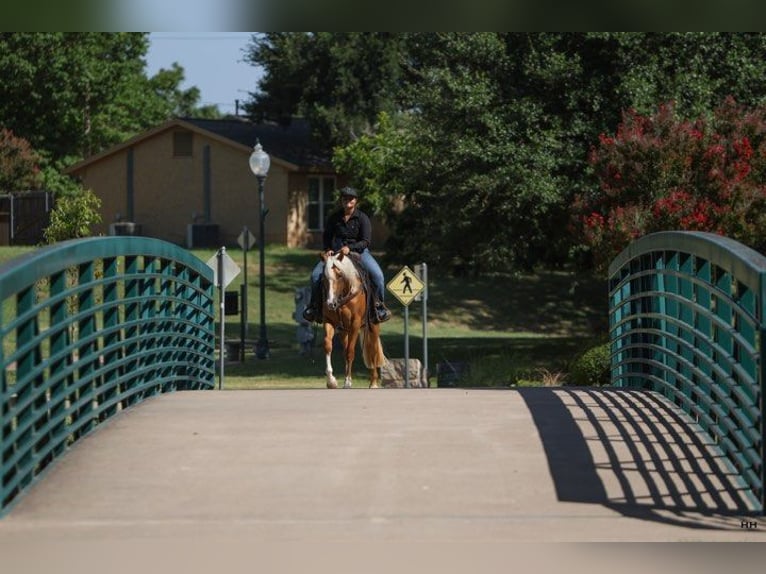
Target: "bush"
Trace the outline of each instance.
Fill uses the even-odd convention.
[[[596,268],[603,271],[619,252],[640,236],[657,231],[672,230],[706,231],[725,235],[760,251],[766,250],[766,184],[766,105],[749,110],[729,97],[715,112],[712,118],[700,118],[692,121],[679,118],[671,104],[661,106],[653,116],[643,116],[633,111],[624,112],[622,122],[613,136],[602,134],[598,143],[591,152],[589,161],[600,183],[599,189],[577,198],[574,207],[583,244],[590,249]]]
[[[89,236],[91,232],[91,226],[101,221],[99,210],[101,203],[100,199],[88,189],[78,194],[65,196],[57,198],[55,206],[51,213],[50,225],[45,230],[46,240],[50,243]]]
[[[0,192],[17,192],[38,189],[41,182],[39,165],[41,162],[41,158],[25,139],[16,137],[8,130],[3,127],[0,131]]]
[[[604,343],[587,350],[574,361],[570,369],[568,384],[578,386],[600,386],[611,384],[610,373],[610,347],[609,343]]]

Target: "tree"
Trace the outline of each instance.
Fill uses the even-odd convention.
[[[36,149],[47,152],[53,157],[72,155],[82,156],[98,150],[117,136],[114,132],[135,126],[136,116],[144,107],[140,105],[123,111],[126,102],[123,94],[126,90],[133,91],[132,86],[142,75],[142,56],[146,50],[146,40],[143,34],[51,33],[1,33],[0,38],[0,72],[4,78],[13,78],[0,86],[0,121],[31,142]]]
[[[183,69],[176,65],[172,70],[162,70],[153,78],[146,78],[144,57],[148,48],[147,33],[0,33],[0,75],[5,79],[0,85],[0,125],[29,141],[32,147],[52,162],[68,158],[83,158],[124,140],[175,115],[191,112],[199,97],[199,92],[195,87],[183,92],[178,87],[183,80]]]
[[[478,272],[565,263],[570,258],[577,241],[567,225],[573,200],[592,192],[599,184],[587,153],[601,133],[614,133],[626,109],[647,115],[661,102],[672,101],[678,118],[708,118],[728,94],[747,107],[761,104],[766,90],[766,35],[738,33],[405,33],[385,36],[307,33],[268,34],[257,40],[249,61],[264,66],[266,72],[250,108],[257,118],[288,121],[293,114],[304,114],[335,148],[335,165],[362,188],[376,210],[398,210],[390,220],[394,234],[387,248],[389,257],[408,261],[426,255],[430,262],[454,269]],[[361,47],[385,40],[386,50],[369,52]],[[373,54],[386,56],[377,70],[368,64],[381,63]],[[347,87],[373,85],[371,92]]]
[[[763,59],[766,54],[766,35],[759,33],[703,32],[680,33],[628,33],[614,34],[618,45],[622,91],[627,101],[623,109],[630,107],[643,114],[651,114],[660,103],[672,101],[678,114],[684,118],[708,117],[726,96],[731,96],[744,105],[755,105],[766,102],[766,66]]]
[[[285,124],[295,116],[302,116],[308,119],[318,137],[330,145],[347,143],[370,131],[380,111],[395,112],[404,37],[393,33],[297,33],[281,32],[256,35],[246,52],[245,61],[264,67],[264,74],[259,83],[259,89],[245,105],[245,111],[256,121],[270,120]]]
[[[165,105],[163,117],[189,117],[215,119],[222,116],[216,105],[198,106],[201,96],[199,88],[193,86],[186,90],[182,90],[178,87],[185,81],[185,71],[177,62],[172,64],[171,69],[160,69],[153,77],[149,78],[149,85],[150,91],[157,95]]]
[[[408,62],[402,106],[410,110],[399,115],[397,128],[383,124],[382,142],[370,136],[336,152],[339,167],[349,174],[368,174],[363,161],[381,167],[362,183],[374,189],[392,189],[395,194],[403,196],[405,209],[394,219],[394,236],[388,248],[394,258],[409,259],[427,254],[430,263],[457,271],[475,273],[519,267],[529,268],[550,253],[549,227],[561,218],[562,192],[560,143],[555,136],[555,125],[544,115],[542,107],[513,83],[521,74],[522,61],[514,57],[514,38],[492,33],[474,34],[418,34],[408,38]]]

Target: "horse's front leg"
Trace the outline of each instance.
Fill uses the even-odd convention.
[[[352,332],[347,335],[344,339],[345,347],[345,375],[344,388],[352,388],[352,376],[353,364],[355,356],[355,350],[359,335],[359,328],[352,328]]]
[[[333,344],[333,339],[335,330],[333,326],[329,321],[325,321],[324,326],[324,330],[325,334],[324,339],[324,349],[326,357],[326,374],[327,378],[326,382],[327,388],[333,389],[337,388],[337,381],[333,374],[331,359],[331,355]]]

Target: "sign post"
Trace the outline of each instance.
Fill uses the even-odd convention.
[[[220,325],[219,358],[220,362],[219,381],[219,390],[223,388],[224,374],[224,358],[225,346],[224,342],[225,312],[225,303],[224,290],[239,273],[241,269],[226,252],[226,247],[221,247],[206,263],[214,272],[214,283],[219,289]]]
[[[409,376],[409,316],[408,309],[410,304],[424,288],[424,284],[417,275],[409,267],[404,266],[387,285],[388,291],[396,297],[401,302],[404,307],[404,337],[405,369],[404,367],[405,380],[404,384],[406,389],[410,387]]]
[[[425,262],[415,266],[415,272],[417,273],[424,285],[424,289],[414,300],[422,300],[422,322],[423,356],[422,366],[423,370],[423,378],[428,382],[428,339],[427,316],[428,284],[427,264]]]
[[[243,251],[243,264],[244,268],[243,281],[241,288],[241,301],[240,326],[240,360],[245,361],[245,342],[249,325],[248,320],[247,293],[248,286],[247,275],[247,254],[249,250],[255,243],[255,238],[246,225],[237,239],[239,245]]]

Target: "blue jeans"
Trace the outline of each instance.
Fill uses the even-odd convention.
[[[363,267],[369,274],[375,290],[376,299],[383,303],[385,294],[384,279],[384,275],[379,265],[367,248],[361,254],[361,263]],[[311,278],[312,286],[319,284],[324,270],[324,261],[319,261],[311,273]]]

